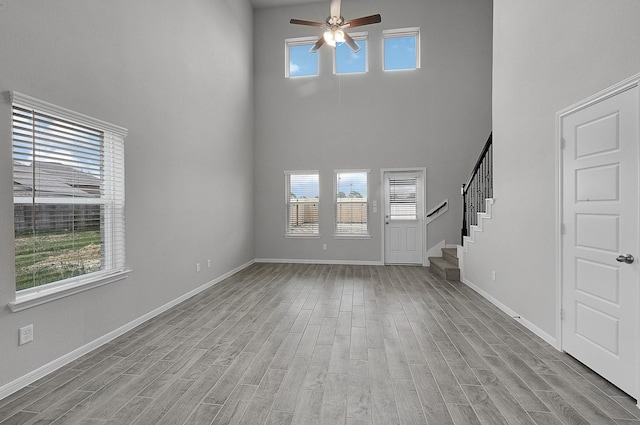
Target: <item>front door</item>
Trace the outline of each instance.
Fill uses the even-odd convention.
[[[602,96],[559,116],[564,149],[562,153],[562,304],[562,349],[576,358],[632,396],[638,398],[638,371],[639,243],[639,184],[638,85],[618,89],[609,96]]]
[[[388,171],[384,173],[385,241],[385,264],[423,264],[424,212],[424,192],[423,185],[424,173],[420,170],[415,171]]]

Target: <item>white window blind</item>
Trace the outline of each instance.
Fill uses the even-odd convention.
[[[285,232],[287,236],[315,236],[319,235],[319,175],[317,171],[313,171],[295,172],[285,171],[285,212],[286,228]]]
[[[124,270],[125,261],[124,190],[124,145],[125,129],[13,92],[12,125],[13,159],[16,290],[26,292],[43,285],[65,285],[103,277]]]
[[[335,171],[335,233],[337,236],[362,235],[368,235],[368,171],[356,170],[350,171]]]
[[[417,177],[395,178],[390,176],[389,181],[389,212],[391,220],[417,220],[417,202],[418,186]]]

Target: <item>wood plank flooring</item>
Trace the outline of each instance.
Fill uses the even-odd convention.
[[[463,284],[441,280],[422,267],[270,264],[255,264],[250,267],[20,391],[0,401],[0,424],[136,424],[262,424],[435,425],[498,424],[539,425],[640,425],[640,411],[633,400],[569,356],[558,352]]]

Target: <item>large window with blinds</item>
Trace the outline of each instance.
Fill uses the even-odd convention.
[[[358,237],[368,237],[369,233],[368,226],[368,178],[369,170],[337,170],[334,172],[335,230],[335,236]]]
[[[46,289],[83,285],[125,270],[124,190],[124,145],[125,129],[50,104],[18,93],[12,92],[13,184],[14,188],[15,270],[17,295],[34,295]]]
[[[291,237],[319,236],[319,175],[318,171],[285,171],[285,235]]]

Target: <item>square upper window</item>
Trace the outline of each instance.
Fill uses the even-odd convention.
[[[384,71],[403,70],[410,70],[420,68],[419,28],[407,28],[403,29],[387,30],[383,31],[384,49]]]
[[[286,46],[286,67],[285,78],[306,77],[319,76],[319,55],[315,52],[309,52],[318,39],[314,37],[305,37],[301,38],[289,39],[285,40]]]
[[[362,48],[356,53],[345,43],[338,44],[335,49],[334,62],[334,74],[343,74],[364,73],[368,71],[368,64],[367,33],[360,33],[358,34],[350,34],[354,41]]]

